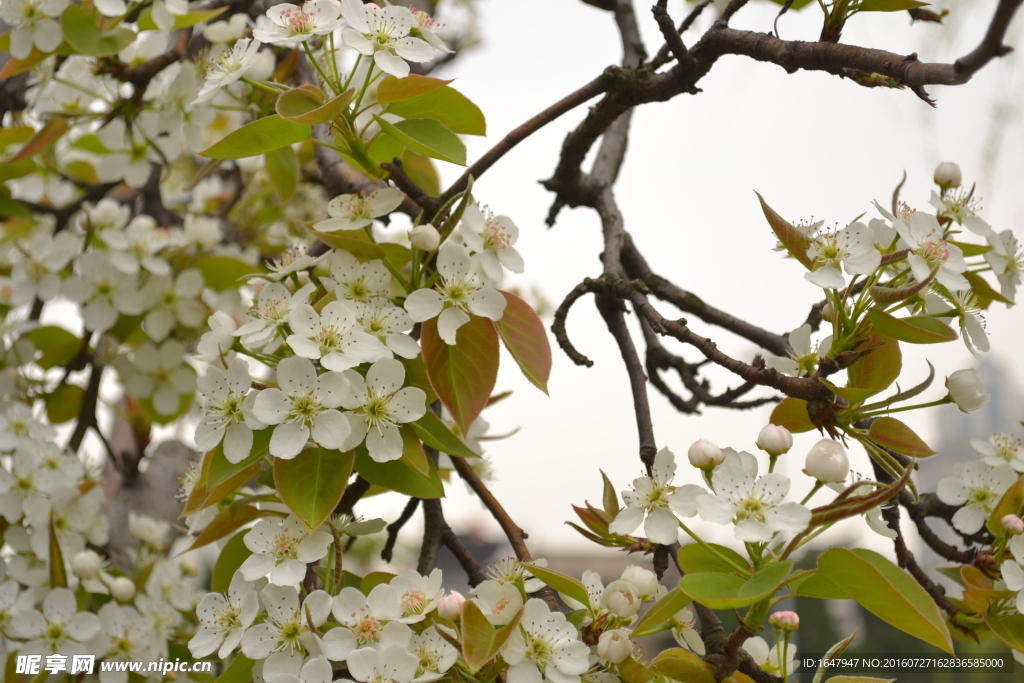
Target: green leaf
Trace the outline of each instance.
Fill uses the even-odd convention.
[[[556,571],[532,564],[520,562],[519,564],[535,577],[554,590],[569,597],[585,606],[590,606],[590,600],[585,585],[579,580]]]
[[[426,321],[421,326],[421,340],[422,354],[430,383],[439,398],[449,410],[457,424],[464,433],[468,433],[469,427],[487,404],[496,382],[499,358],[498,336],[491,321],[471,314],[469,321],[458,329],[456,346],[447,345],[438,335],[436,318]]]
[[[51,147],[56,141],[68,131],[70,127],[67,121],[63,117],[53,116],[47,120],[43,127],[32,136],[16,154],[3,162],[5,164],[28,158]]]
[[[198,10],[190,11],[183,15],[178,15],[174,16],[174,21],[173,30],[191,27],[199,23],[210,21],[230,8],[226,4],[225,6],[210,10]],[[141,31],[147,31],[160,30],[156,25],[152,18],[152,8],[148,7],[139,15],[138,28]]]
[[[363,443],[356,450],[355,469],[367,481],[383,488],[417,498],[444,498],[443,484],[433,462],[429,460],[429,472],[425,474],[420,473],[404,459],[379,464],[371,459]]]
[[[309,232],[332,248],[347,251],[362,262],[386,258],[386,253],[381,246],[376,244],[371,241],[364,230],[342,230],[331,232],[320,232],[310,228]]]
[[[970,257],[982,255],[992,250],[992,247],[988,245],[979,245],[951,240],[946,240],[948,244],[953,245],[961,249],[964,257]]]
[[[477,673],[496,656],[511,634],[515,633],[522,615],[522,608],[516,615],[511,622],[497,631],[490,623],[475,602],[467,599],[463,604],[460,620],[462,634],[462,653],[470,673]]]
[[[798,433],[810,431],[815,428],[807,411],[807,401],[790,397],[786,397],[773,409],[769,422],[774,425],[783,426],[793,433]]]
[[[377,92],[377,101],[381,104],[397,102],[420,97],[430,92],[448,85],[453,80],[443,80],[416,74],[410,74],[402,79],[391,75],[386,76],[379,84]]]
[[[959,337],[954,330],[937,319],[924,316],[915,316],[904,318],[897,318],[877,308],[871,308],[868,312],[868,318],[876,330],[881,334],[898,340],[916,344],[940,343],[955,340]]]
[[[221,674],[214,683],[249,683],[253,677],[252,672],[255,662],[238,653],[231,663]]]
[[[478,456],[455,435],[449,429],[434,413],[428,410],[422,418],[410,424],[425,445],[452,456],[470,458]]]
[[[46,398],[46,410],[47,416],[51,423],[58,424],[78,418],[86,391],[80,386],[69,383],[62,383],[51,393]]]
[[[26,125],[12,125],[5,128],[0,128],[0,152],[6,151],[8,146],[16,144],[22,144],[28,141],[34,136],[36,131],[32,126]],[[0,46],[0,50],[7,51],[8,48]]]
[[[714,666],[704,661],[692,652],[679,648],[672,648],[661,652],[649,665],[659,673],[676,681],[684,681],[688,683],[717,683]],[[737,671],[720,683],[753,683],[752,679]]]
[[[440,195],[441,191],[440,178],[432,161],[427,157],[416,153],[411,150],[405,149],[400,155],[404,171],[412,181],[429,195],[435,197]]]
[[[333,512],[343,494],[352,470],[354,455],[352,451],[344,453],[319,447],[306,449],[292,459],[275,458],[273,468],[275,485],[282,500],[292,512],[312,530],[317,529]]]
[[[406,372],[406,381],[407,385],[417,387],[423,390],[427,394],[426,404],[429,405],[438,399],[431,385],[429,380],[425,363],[421,355],[411,359],[399,358],[405,368]]]
[[[297,88],[283,92],[278,98],[274,109],[282,119],[298,124],[311,125],[326,123],[337,119],[350,103],[355,91],[351,88],[328,101],[319,88],[311,85],[304,85]]]
[[[232,289],[238,286],[241,279],[249,275],[268,272],[264,267],[247,263],[238,259],[226,256],[207,256],[200,259],[194,266],[203,274],[205,286],[218,291]]]
[[[865,549],[849,550],[842,548],[832,548],[821,555],[818,564],[820,572],[865,608],[887,623],[952,654],[953,650],[949,633],[942,615],[928,593],[907,573],[879,554]]]
[[[631,637],[637,637],[655,633],[663,629],[665,625],[673,616],[692,602],[692,598],[685,594],[678,585],[655,603],[634,626]]]
[[[893,12],[911,9],[929,5],[929,3],[916,0],[861,0],[856,9],[863,12]]]
[[[1024,652],[1024,614],[1001,615],[995,614],[990,614],[985,617],[986,624],[993,633],[1006,645],[1020,652]]]
[[[918,458],[930,456],[936,454],[912,429],[897,419],[890,417],[879,417],[874,420],[870,426],[868,436],[876,443],[883,447],[898,453]]]
[[[685,574],[692,574],[706,572],[717,572],[737,574],[746,578],[750,576],[750,569],[748,560],[730,548],[714,544],[708,544],[710,548],[729,560],[724,560],[717,556],[712,551],[700,544],[695,543],[682,546],[678,552],[678,563]],[[747,574],[741,574],[739,567],[748,567]]]
[[[805,573],[798,578],[790,581],[789,586],[794,594],[807,597],[837,600],[850,598],[846,591],[820,572],[816,570]]]
[[[428,458],[421,442],[415,430],[411,425],[404,424],[400,426],[400,432],[403,442],[402,461],[409,465],[421,474],[428,475],[430,470]]]
[[[792,570],[792,563],[787,560],[761,569],[745,582],[740,576],[718,572],[703,572],[684,575],[680,581],[680,589],[696,601],[715,609],[732,609],[751,605],[772,596],[786,580]]]
[[[359,589],[364,595],[368,595],[377,585],[384,585],[389,584],[396,575],[391,573],[380,571],[375,571],[367,574],[360,582]]]
[[[23,59],[11,58],[5,63],[0,71],[0,80],[6,79],[25,72],[29,70],[47,58],[51,53],[43,52],[33,45],[29,56]],[[62,42],[60,46],[57,48],[56,53],[63,54],[73,54],[66,42]]]
[[[0,195],[0,217],[18,217],[28,219],[32,219],[32,213],[25,204],[19,201]]]
[[[231,464],[223,454],[223,442],[204,456],[200,477],[188,499],[180,516],[184,517],[221,501],[262,471],[260,462],[269,452],[269,443],[274,427],[269,427],[262,430],[254,431],[253,447],[248,457],[238,463]]]
[[[57,326],[42,326],[29,331],[24,335],[42,355],[35,361],[42,369],[47,369],[57,366],[66,366],[78,355],[82,347],[82,341],[69,331]]]
[[[806,252],[811,242],[806,235],[779,215],[767,204],[759,193],[755,192],[760,202],[764,215],[776,236],[789,253],[808,269],[812,268],[812,263]]]
[[[968,271],[963,274],[970,284],[974,292],[982,306],[987,308],[988,302],[993,300],[1009,305],[1013,305],[1013,302],[1008,299],[989,285],[989,284],[979,273]]]
[[[875,393],[880,392],[887,388],[898,378],[902,368],[902,355],[898,341],[882,335],[873,335],[867,339],[864,347],[870,351],[857,359],[848,369],[848,386],[852,388],[870,389]]]
[[[254,121],[232,132],[200,154],[211,159],[235,159],[256,156],[269,151],[310,139],[310,126],[290,122],[275,114]]]
[[[218,593],[226,593],[234,574],[241,565],[252,553],[244,543],[245,532],[239,532],[228,541],[221,550],[212,572],[210,591]]]
[[[65,39],[69,45],[81,54],[97,57],[109,56],[117,53],[135,40],[136,35],[133,31],[123,28],[115,28],[102,33],[93,20],[84,10],[75,5],[69,5],[61,15],[60,22]]]
[[[266,169],[270,183],[278,197],[282,201],[288,201],[294,194],[299,178],[300,166],[297,155],[289,145],[264,154]]]
[[[506,301],[506,307],[502,317],[497,323],[498,330],[505,345],[527,379],[547,395],[547,384],[552,365],[552,354],[544,325],[531,306],[515,295],[501,291]]]
[[[438,121],[431,119],[408,119],[394,124],[378,116],[374,116],[374,120],[378,123],[383,131],[397,139],[410,149],[426,156],[459,165],[466,166],[466,151],[465,146],[454,133]]]
[[[375,137],[366,150],[366,154],[377,164],[392,163],[396,157],[402,157],[407,150],[404,143],[391,135],[381,133]]]
[[[603,470],[599,470],[601,474],[603,486],[602,495],[602,506],[604,511],[610,518],[614,518],[618,514],[621,509],[619,503],[618,494],[614,486]]]
[[[389,105],[387,109],[388,113],[396,114],[406,119],[434,119],[455,133],[481,136],[486,135],[486,121],[483,113],[477,106],[460,92],[450,87],[446,86],[434,90],[422,96]]]

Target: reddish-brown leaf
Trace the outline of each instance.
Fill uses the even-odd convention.
[[[547,384],[552,365],[552,355],[545,328],[540,319],[530,305],[518,297],[507,292],[501,292],[507,303],[503,316],[496,324],[505,345],[527,379],[547,394]]]
[[[439,336],[436,325],[436,318],[423,323],[421,333],[422,353],[431,387],[448,409],[464,434],[486,405],[496,382],[499,363],[498,335],[491,320],[472,315],[470,321],[458,329],[457,344],[453,346],[446,344]]]

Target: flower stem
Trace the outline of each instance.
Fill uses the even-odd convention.
[[[867,413],[859,414],[857,420],[889,414],[913,410],[941,405],[954,402],[949,394],[944,397],[931,402],[909,406],[905,406],[897,408],[884,409]]]
[[[308,41],[301,43],[310,61],[326,85],[330,86],[335,95],[339,94],[338,88],[327,75],[323,70],[309,46]]]
[[[801,505],[805,505],[815,493],[821,489],[823,485],[823,482],[817,480],[815,484],[811,490],[804,498],[801,502]]]
[[[280,94],[280,91],[263,83],[252,80],[243,76],[239,79],[252,87],[257,88],[273,93],[275,96]]]

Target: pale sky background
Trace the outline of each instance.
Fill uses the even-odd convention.
[[[629,151],[615,190],[627,225],[654,270],[709,302],[771,330],[783,332],[800,325],[822,291],[804,280],[802,267],[772,251],[775,242],[752,191],[756,189],[788,220],[813,217],[842,225],[888,199],[905,168],[909,176],[901,197],[926,209],[934,166],[945,159],[959,163],[967,184],[977,180],[985,218],[998,230],[1012,228],[1024,238],[1024,125],[1019,107],[1024,87],[1019,57],[1013,55],[987,68],[966,86],[929,88],[939,107],[933,110],[908,91],[865,88],[822,72],[788,74],[778,66],[725,56],[700,84],[704,93],[640,107],[634,115]],[[555,344],[549,399],[525,381],[510,358],[504,354],[496,391],[515,390],[512,397],[484,413],[496,435],[520,428],[514,438],[486,444],[497,474],[491,488],[528,534],[535,555],[600,551],[562,522],[575,518],[569,504],[601,501],[600,467],[621,490],[642,473],[627,378],[618,351],[588,297],[569,314],[568,331],[578,349],[596,362],[591,370],[573,365]],[[482,45],[443,73],[487,113],[489,137],[466,139],[472,161],[514,127],[583,84],[622,57],[612,16],[574,0],[480,1]],[[536,182],[551,175],[563,137],[586,113],[580,107],[529,138],[476,182],[476,197],[517,222],[527,272],[515,283],[540,289],[555,306],[583,277],[600,275],[600,223],[591,209],[564,210],[552,231],[543,222],[553,197]],[[936,5],[956,10],[944,26],[911,23],[905,13],[856,15],[847,25],[842,42],[918,54],[923,61],[947,61],[974,48],[996,2],[941,2]],[[701,416],[680,415],[652,387],[650,391],[657,444],[670,447],[681,461],[676,483],[699,483],[684,457],[688,446],[698,438],[758,453],[753,444],[772,407],[743,412],[709,409]],[[905,385],[925,378],[927,357],[935,364],[938,378],[926,398],[943,396],[942,376],[977,364],[961,342],[904,348]],[[1014,382],[1024,379],[1018,353],[1024,330],[1024,309],[996,306],[987,317],[995,355],[1012,368]],[[500,529],[458,482],[448,488],[445,515],[455,529],[500,537]],[[810,6],[779,21],[783,38],[815,40],[822,25],[819,10]],[[812,482],[799,473],[807,450],[819,437],[816,432],[799,436],[781,471],[794,475],[794,496],[802,497]],[[737,28],[769,31],[778,6],[754,2],[731,22]],[[694,330],[711,336],[726,352],[750,362],[754,346],[696,322]],[[1014,102],[995,166],[985,165],[993,117]],[[391,494],[363,504],[363,513],[394,519],[405,499]],[[638,12],[650,54],[662,44],[647,3],[639,2]],[[912,413],[905,418],[926,441],[937,435],[932,417]],[[693,526],[724,542],[731,538],[728,529],[699,521]],[[833,531],[832,543],[857,534],[861,523],[849,522]],[[710,10],[683,39],[690,46],[713,18]],[[853,469],[871,471],[860,447],[851,454]],[[1009,44],[1024,45],[1021,17],[1017,17]],[[419,515],[402,536],[414,545],[421,527]],[[446,184],[462,170],[441,164]],[[674,0],[668,8],[678,23],[683,3]],[[697,352],[687,348],[685,358],[696,361]],[[981,13],[968,18],[969,3]],[[679,315],[659,303],[667,317]]]

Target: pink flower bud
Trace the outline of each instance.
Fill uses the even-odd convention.
[[[849,462],[846,450],[842,444],[830,439],[821,439],[808,453],[805,464],[805,473],[823,483],[837,483],[845,480],[849,471]]]
[[[1008,514],[1001,519],[1002,526],[1011,534],[1019,534],[1024,533],[1024,521],[1019,516],[1012,514]]]
[[[612,582],[605,588],[600,597],[600,605],[616,616],[626,618],[632,617],[638,612],[642,604],[637,587],[631,583],[620,579]]]
[[[977,372],[973,369],[965,369],[956,371],[946,378],[946,386],[949,392],[949,396],[962,412],[971,412],[979,409],[988,403],[991,397],[989,393],[985,393],[985,388]]]
[[[614,629],[601,633],[597,646],[597,652],[598,656],[605,660],[614,664],[618,664],[629,658],[633,651],[633,644],[629,637],[630,632],[625,629]]]
[[[800,620],[798,615],[794,612],[790,611],[779,611],[772,614],[769,618],[769,623],[773,626],[788,631],[793,631],[798,629]]]
[[[962,175],[961,170],[958,165],[952,162],[942,162],[935,169],[933,178],[935,183],[944,189],[959,187],[962,181]]]
[[[441,598],[437,610],[440,616],[447,620],[453,620],[461,614],[462,606],[465,601],[465,597],[457,591],[450,591]]]
[[[695,467],[701,469],[709,469],[713,468],[722,462],[725,457],[719,447],[710,441],[701,439],[695,442],[691,445],[688,451],[688,458],[690,463]]]
[[[756,444],[759,448],[772,456],[777,456],[787,452],[793,447],[793,437],[789,430],[784,427],[772,424],[767,424],[760,432],[757,439]]]
[[[110,583],[110,589],[112,597],[119,602],[124,603],[131,601],[135,595],[136,589],[134,583],[129,579],[125,577],[119,577]]]

